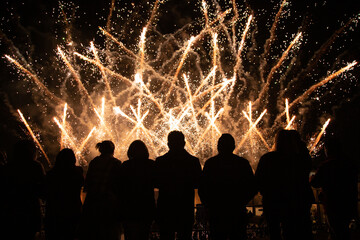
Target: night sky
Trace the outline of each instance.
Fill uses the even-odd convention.
[[[19,108],[31,106],[31,92],[23,92],[27,87],[25,83],[19,83],[18,74],[3,56],[7,54],[11,56],[15,55],[14,47],[17,47],[20,52],[26,59],[30,59],[35,69],[49,65],[56,60],[56,46],[64,44],[66,37],[64,33],[65,26],[60,16],[59,1],[40,0],[8,1],[3,0],[1,4],[0,23],[0,74],[0,109],[1,113],[0,126],[0,148],[8,150],[18,137],[26,137],[26,131],[13,111]],[[333,0],[329,1],[313,0],[304,1],[290,1],[290,6],[286,8],[289,13],[286,17],[278,34],[295,33],[300,29],[304,32],[305,43],[301,47],[301,51],[298,57],[301,62],[300,67],[306,67],[307,62],[317,49],[351,18],[360,13],[360,1],[352,0]],[[331,104],[324,106],[314,106],[314,111],[307,114],[313,114],[313,121],[308,121],[309,126],[304,126],[311,132],[319,123],[320,112],[326,113],[333,118],[328,131],[338,135],[342,140],[349,155],[353,158],[359,160],[360,152],[360,68],[358,65],[351,73],[356,80],[347,91],[334,97],[328,96],[323,100]],[[105,27],[111,1],[97,0],[91,1],[80,0],[76,1],[62,1],[66,13],[71,17],[73,6],[77,6],[73,23],[73,41],[80,45],[88,46],[90,41],[94,41],[100,45],[105,41],[104,36],[99,33],[98,26]],[[199,20],[201,16],[200,5],[198,1],[189,1],[167,0],[160,8],[156,29],[163,34],[171,33],[185,25]],[[355,60],[360,61],[360,23],[352,25],[353,31],[348,30],[336,40],[331,51],[325,55],[325,61],[329,64],[319,64],[314,72],[320,76],[326,75],[327,71],[335,69],[336,61],[351,62]],[[256,20],[257,29],[256,40],[260,51],[268,36],[271,23],[278,9],[280,1],[250,0],[237,2],[239,6],[247,6],[251,8]],[[139,25],[134,32],[128,35],[129,38],[139,36],[142,26],[146,23],[151,7],[146,1],[134,1],[130,2],[118,0],[116,4],[116,8],[125,8],[141,13],[137,20]],[[222,7],[231,7],[229,1],[218,0]],[[348,82],[338,86],[348,88]],[[123,28],[124,36],[129,29]],[[51,79],[49,79],[47,85],[51,86]],[[121,30],[119,21],[116,26]]]

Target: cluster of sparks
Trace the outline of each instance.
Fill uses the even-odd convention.
[[[153,158],[164,153],[167,148],[167,135],[170,131],[179,130],[185,134],[187,150],[203,160],[216,153],[217,140],[222,133],[231,133],[237,140],[235,153],[240,154],[245,153],[254,163],[264,152],[272,150],[273,136],[269,136],[260,125],[267,113],[264,100],[274,79],[274,75],[281,67],[294,49],[300,44],[303,34],[298,32],[268,73],[265,82],[258,82],[261,86],[257,98],[253,101],[242,99],[234,99],[243,102],[244,110],[237,109],[245,123],[239,127],[240,120],[231,116],[230,112],[234,110],[230,107],[231,97],[234,91],[244,57],[247,41],[254,17],[249,15],[238,40],[235,33],[235,23],[239,21],[238,11],[234,0],[233,8],[219,13],[213,20],[208,14],[208,6],[204,0],[202,6],[205,22],[203,29],[196,35],[189,38],[173,56],[178,58],[171,72],[166,74],[152,66],[148,60],[146,50],[148,33],[160,4],[156,0],[150,19],[142,30],[137,51],[130,50],[110,32],[111,9],[108,23],[106,29],[100,27],[101,31],[111,43],[117,46],[119,50],[135,62],[135,70],[130,77],[117,72],[100,58],[102,51],[91,41],[88,54],[68,50],[60,45],[57,50],[60,61],[65,64],[83,99],[83,111],[78,117],[72,107],[79,103],[64,100],[55,95],[32,70],[28,68],[14,57],[6,55],[6,58],[29,78],[43,91],[47,98],[55,102],[62,111],[51,118],[59,130],[59,142],[60,148],[68,147],[74,149],[81,165],[87,163],[90,150],[96,142],[109,139],[113,141],[117,147],[115,155],[122,159],[126,159],[125,152],[130,143],[136,139],[142,139],[147,145]],[[283,99],[284,105],[283,111],[277,116],[275,122],[281,122],[280,126],[285,129],[296,129],[296,116],[291,114],[291,109],[306,99],[317,89],[343,73],[352,69],[358,63],[354,61],[337,70],[316,83],[295,99]],[[204,40],[206,36],[210,36],[212,52],[210,65],[198,79],[191,79],[191,74],[184,70],[184,65],[189,63],[189,56],[197,43]],[[218,30],[225,23],[224,18],[232,12],[234,16],[229,24],[233,27],[229,31],[235,59],[232,72],[225,72],[221,66]],[[103,93],[89,91],[84,84],[81,74],[73,61],[73,56],[98,68],[101,78],[98,84],[104,85]],[[320,132],[315,134],[308,144],[309,152],[314,152],[330,121],[329,118],[323,125]],[[20,118],[45,157],[50,162],[42,145],[21,111],[17,110]],[[81,117],[84,131],[80,134],[72,129],[73,115],[77,121]],[[271,30],[270,38],[275,38],[274,32],[286,0],[283,0]],[[120,91],[114,88],[115,83],[125,87]]]

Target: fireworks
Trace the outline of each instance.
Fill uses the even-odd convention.
[[[262,154],[272,149],[273,134],[278,128],[295,129],[301,122],[294,109],[320,87],[344,73],[354,68],[357,62],[346,64],[329,75],[319,79],[309,88],[292,99],[284,98],[285,88],[280,89],[276,97],[278,111],[272,121],[267,115],[275,115],[267,110],[269,93],[273,85],[278,83],[288,73],[280,69],[293,67],[289,61],[299,49],[304,35],[301,31],[295,34],[272,66],[262,59],[258,62],[259,73],[252,76],[245,68],[246,58],[253,49],[249,47],[256,20],[254,16],[246,12],[240,17],[234,0],[231,8],[221,10],[218,5],[216,15],[208,13],[216,3],[202,1],[201,9],[204,16],[201,30],[189,34],[189,30],[185,27],[177,31],[178,39],[175,34],[161,35],[156,30],[156,15],[161,9],[161,2],[155,1],[149,20],[144,24],[136,44],[127,44],[118,39],[115,31],[111,27],[111,22],[114,12],[114,0],[110,9],[106,29],[98,27],[106,39],[104,47],[97,46],[95,42],[90,42],[87,49],[75,48],[72,43],[57,48],[59,63],[65,66],[64,81],[72,83],[72,89],[61,83],[60,94],[47,87],[39,76],[25,64],[18,60],[18,56],[5,56],[9,61],[30,79],[44,92],[43,100],[55,110],[56,114],[46,117],[54,123],[52,127],[58,128],[59,148],[68,147],[73,149],[84,164],[90,159],[91,151],[96,142],[108,139],[113,141],[117,147],[115,154],[119,159],[126,159],[126,150],[133,140],[142,139],[149,148],[151,157],[155,157],[167,151],[166,137],[171,130],[180,130],[186,135],[186,147],[188,151],[204,160],[216,153],[216,141],[222,133],[231,133],[237,140],[236,153],[244,155],[255,164]],[[263,56],[265,60],[271,53],[271,45],[276,37],[276,31],[286,0],[283,0],[270,30],[270,37],[265,43]],[[314,151],[329,122],[328,119],[314,142],[310,146],[310,150]],[[45,152],[23,116],[19,111],[22,120],[45,156]],[[270,71],[264,71],[266,65]]]

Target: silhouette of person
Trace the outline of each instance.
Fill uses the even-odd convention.
[[[320,197],[324,205],[331,231],[331,236],[333,240],[341,239],[342,240],[350,239],[349,226],[351,219],[357,219],[357,169],[356,165],[349,160],[342,151],[340,142],[335,138],[332,137],[325,139],[325,150],[326,160],[321,164],[316,173],[311,180],[311,185],[322,190]]]
[[[183,133],[179,131],[171,131],[168,136],[168,144],[169,150],[165,155],[161,156],[156,159],[156,169],[157,173],[156,186],[159,190],[159,194],[157,202],[158,212],[158,220],[160,231],[160,240],[175,239],[175,231],[177,234],[177,239],[184,240],[192,239],[192,229],[194,222],[194,189],[198,188],[199,181],[201,173],[201,166],[198,158],[191,155],[184,149],[185,145],[185,139]]]
[[[209,214],[210,232],[211,239],[217,240],[224,239],[234,239],[238,240],[247,238],[246,232],[247,216],[246,205],[254,196],[257,192],[254,173],[248,161],[243,158],[233,154],[235,147],[235,139],[229,134],[222,134],[218,141],[218,155],[211,158],[206,161],[203,169],[199,193],[200,199],[207,209]]]
[[[82,205],[80,197],[81,189],[84,183],[83,171],[81,167],[75,166],[76,158],[72,149],[65,148],[58,153],[54,167],[46,174],[46,202],[45,227],[46,239],[55,240],[75,239],[78,225],[81,213],[81,209]]]
[[[118,205],[119,198],[118,193],[121,161],[113,157],[115,146],[113,142],[109,141],[104,141],[97,144],[96,147],[101,154],[93,159],[89,164],[88,170],[85,179],[84,192],[86,192],[86,196],[83,208],[83,215],[80,225],[80,238],[83,239],[109,240],[114,239],[118,239]]]
[[[299,132],[295,130],[290,130],[289,132],[292,144],[294,145],[294,152],[296,156],[293,159],[292,171],[293,175],[293,183],[294,191],[292,197],[292,202],[294,209],[292,217],[295,222],[295,226],[294,230],[296,235],[303,239],[312,239],[311,207],[315,200],[311,186],[309,182],[309,178],[312,167],[312,160],[308,150],[305,142],[301,140]],[[296,233],[300,231],[300,234]]]
[[[309,163],[311,160],[305,145],[301,140],[297,132],[286,130],[280,130],[276,136],[275,147],[275,151],[263,155],[260,160],[255,174],[260,192],[263,197],[263,207],[269,230],[270,240],[279,239],[312,239],[310,216],[310,209],[313,197],[307,178],[310,170]]]
[[[3,226],[3,231],[0,231],[5,235],[0,239],[34,239],[36,233],[40,231],[41,225],[41,219],[40,198],[43,197],[45,175],[42,165],[36,161],[37,153],[36,147],[33,141],[27,140],[21,140],[14,145],[13,158],[6,166],[4,170],[4,178],[6,187],[3,192],[5,215],[6,220]]]
[[[155,162],[149,159],[149,153],[145,143],[139,140],[136,140],[130,144],[127,154],[129,159],[121,164],[121,186],[122,184],[121,192],[122,208],[121,215],[122,215],[124,231],[126,240],[148,240],[149,238],[150,229],[155,213],[154,183],[155,171]]]

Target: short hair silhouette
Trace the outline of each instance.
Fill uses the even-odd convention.
[[[235,141],[232,135],[225,133],[227,134],[222,134],[218,141],[218,143],[217,148],[219,153],[231,153],[234,151],[235,147]]]
[[[183,133],[179,131],[173,131],[169,133],[168,138],[168,147],[171,149],[180,149],[184,148],[185,144],[185,138]]]
[[[290,152],[294,151],[294,144],[295,144],[291,135],[292,135],[290,131],[288,130],[282,129],[277,133],[275,143],[275,150],[279,152],[289,153]]]
[[[36,146],[34,142],[30,140],[19,140],[14,146],[14,156],[17,162],[18,161],[22,161],[35,160],[37,155],[37,151]]]
[[[111,156],[114,152],[115,148],[115,146],[113,142],[109,140],[106,140],[96,144],[96,149],[98,149],[101,154],[104,155],[110,154]]]
[[[131,143],[127,152],[127,155],[129,159],[148,159],[149,157],[149,153],[147,148],[144,142],[140,140],[136,140]]]
[[[63,169],[66,168],[70,168],[76,165],[76,158],[74,153],[73,150],[68,148],[65,148],[61,150],[56,157],[56,161],[54,167]]]

